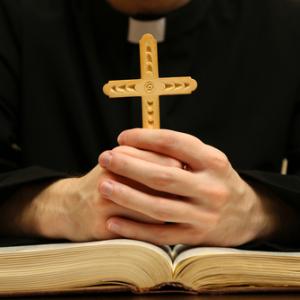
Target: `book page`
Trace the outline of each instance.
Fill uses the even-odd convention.
[[[0,247],[0,254],[4,253],[15,252],[27,252],[38,251],[59,250],[79,248],[85,247],[96,246],[102,246],[113,245],[117,246],[122,245],[130,245],[143,247],[148,248],[154,251],[163,256],[168,260],[170,260],[171,253],[172,249],[168,246],[164,246],[160,247],[149,243],[135,240],[125,239],[115,239],[111,240],[88,242],[84,242],[80,243],[72,242],[52,243],[33,245],[16,246],[4,247]]]
[[[260,255],[269,256],[278,256],[295,257],[299,257],[300,259],[300,252],[284,252],[264,251],[260,251],[246,250],[230,248],[214,247],[200,247],[192,248],[194,247],[184,246],[182,245],[181,247],[177,249],[178,253],[174,262],[174,268],[179,263],[184,260],[187,259],[197,256],[218,255],[229,255],[240,254],[254,256]]]
[[[185,250],[178,255],[174,262],[174,275],[175,281],[189,287],[194,290],[202,290],[211,291],[221,289],[243,288],[244,289],[249,288],[253,289],[263,287],[267,289],[278,288],[300,288],[300,252],[282,252],[256,251],[227,248],[205,247],[198,247]]]
[[[131,288],[139,290],[150,289],[172,279],[172,262],[168,250],[151,244],[139,241],[123,239],[116,239],[116,240],[81,243],[70,243],[44,244],[33,246],[27,246],[5,247],[0,248],[0,292],[18,292],[67,289],[106,285],[112,283],[122,285],[126,285]]]

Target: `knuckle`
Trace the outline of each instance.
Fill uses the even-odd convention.
[[[123,152],[127,153],[129,151],[127,150],[131,148],[127,146],[119,146],[115,147],[112,151],[114,153],[125,153]]]
[[[191,135],[189,135],[189,136],[191,143],[192,143],[199,146],[199,147],[203,147],[205,145],[200,139],[195,136]]]
[[[121,173],[125,170],[126,170],[128,165],[127,161],[123,159],[120,155],[112,155],[111,165],[111,169],[115,172],[117,173]]]
[[[212,185],[205,182],[202,182],[201,180],[196,183],[194,187],[196,195],[199,195],[205,198],[210,198],[211,196],[211,192],[214,187]]]
[[[210,198],[217,202],[221,204],[225,204],[229,198],[230,197],[230,193],[228,189],[225,187],[216,187],[210,190]]]
[[[174,183],[174,173],[171,172],[171,170],[166,170],[156,174],[154,174],[151,179],[152,185],[153,183],[154,188],[166,187]]]
[[[176,148],[178,144],[178,140],[171,134],[167,132],[165,134],[157,139],[156,143],[159,151],[164,153],[170,151],[170,149]]]
[[[165,206],[164,201],[165,200],[160,199],[156,200],[158,201],[154,207],[152,207],[152,211],[153,217],[161,221],[168,221],[170,219],[171,215],[171,214],[167,209]]]
[[[166,160],[166,164],[165,165],[169,167],[180,168],[181,170],[182,166],[182,163],[179,161],[175,159],[171,158],[167,158]]]
[[[123,145],[115,147],[112,151],[112,153],[114,153],[118,154],[118,153],[127,155],[132,156],[134,156],[138,154],[139,152],[140,154],[140,150],[138,150],[130,146],[126,146]]]
[[[154,210],[153,212],[154,218],[160,221],[169,221],[170,219],[170,214],[167,212],[160,210]]]
[[[116,201],[119,201],[122,205],[122,206],[126,207],[130,207],[131,205],[131,197],[126,190],[125,186],[118,184],[118,187],[115,188],[115,196],[114,194]]]
[[[213,165],[215,169],[221,170],[224,171],[229,170],[227,169],[231,166],[230,165],[228,158],[224,153],[220,151],[217,151],[212,155],[211,160]]]

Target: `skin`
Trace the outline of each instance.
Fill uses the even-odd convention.
[[[272,202],[268,195],[259,190],[255,190],[239,176],[232,167],[225,154],[217,149],[205,144],[193,136],[168,130],[154,130],[137,129],[124,132],[119,137],[119,144],[150,151],[171,157],[188,165],[188,169],[184,169],[161,165],[136,158],[119,152],[109,151],[102,154],[99,158],[100,165],[109,171],[121,176],[125,176],[150,188],[165,193],[164,197],[150,195],[112,180],[104,180],[100,186],[100,191],[104,197],[121,206],[144,214],[154,219],[165,222],[163,224],[145,224],[117,217],[110,218],[107,223],[108,230],[124,237],[148,241],[158,244],[172,244],[183,243],[193,245],[203,245],[236,246],[257,239],[271,236],[279,224],[279,220],[273,212],[278,209],[276,200]]]
[[[109,172],[97,165],[90,172],[83,176],[78,178],[69,178],[56,181],[56,182],[25,186],[19,190],[1,206],[2,216],[0,220],[0,235],[6,235],[39,237],[43,237],[57,239],[68,239],[72,241],[81,241],[100,240],[116,238],[121,236],[108,230],[106,223],[109,218],[113,216],[117,216],[145,223],[161,223],[161,222],[145,215],[118,205],[102,196],[99,191],[99,186],[103,182],[109,180],[121,183],[132,188],[141,190],[146,193],[155,193],[137,183]],[[112,152],[118,153],[146,161],[166,166],[178,168],[182,165],[178,161],[161,155],[124,146],[115,148]]]
[[[24,186],[9,198],[1,202],[0,234],[14,236],[27,236],[68,239],[74,241],[102,240],[122,237],[142,240],[160,244],[173,244],[182,243],[194,245],[236,246],[254,240],[263,239],[284,241],[286,236],[293,236],[293,228],[299,228],[298,216],[279,199],[260,186],[243,180],[232,167],[225,154],[190,135],[168,130],[133,129],[122,133],[118,139],[120,146],[99,155],[99,164],[83,177],[63,179],[53,182]],[[107,0],[115,9],[128,14],[148,13],[149,14],[166,13],[184,5],[190,0]],[[279,222],[283,217],[286,222]]]
[[[297,215],[276,197],[258,186],[245,182],[232,167],[225,154],[217,149],[205,144],[195,137],[175,131],[164,130],[134,129],[123,132],[118,139],[121,146],[103,153],[99,157],[99,164],[83,177],[63,179],[49,184],[23,187],[2,205],[1,209],[3,213],[0,222],[0,233],[12,235],[70,239],[70,241],[80,241],[101,240],[124,237],[147,241],[160,245],[181,243],[193,245],[235,246],[258,239],[285,241],[286,236],[293,236],[293,230],[299,228],[299,221]],[[279,222],[284,217],[285,223]],[[183,165],[189,166],[183,169]]]

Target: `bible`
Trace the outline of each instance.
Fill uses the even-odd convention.
[[[244,250],[227,248],[201,247],[188,247],[181,245],[170,247],[159,247],[145,242],[123,239],[82,243],[61,243],[34,245],[6,247],[0,247],[0,296],[17,295],[55,293],[130,291],[139,293],[157,291],[181,291],[193,293],[214,293],[285,290],[298,290],[300,286],[300,253],[294,252],[277,252]]]

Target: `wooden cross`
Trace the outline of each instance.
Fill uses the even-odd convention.
[[[168,95],[191,94],[197,87],[197,82],[190,77],[175,77],[159,78],[158,63],[157,42],[151,34],[145,34],[140,41],[140,59],[141,79],[110,81],[104,85],[103,90],[105,94],[111,98],[128,97],[142,97],[142,108],[143,128],[160,128],[160,119],[159,96],[164,95]]]

